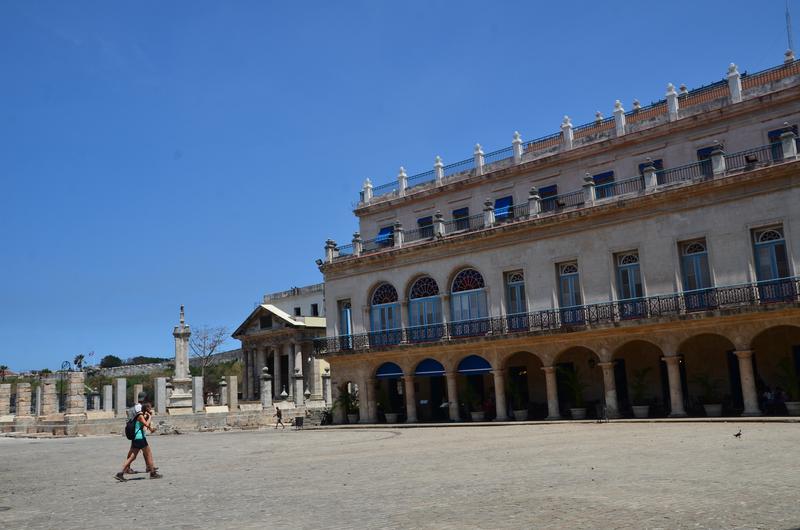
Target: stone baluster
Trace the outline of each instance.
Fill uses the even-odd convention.
[[[564,151],[572,150],[573,146],[574,138],[573,127],[570,120],[569,116],[565,115],[562,122],[561,126],[562,136],[562,147]]]
[[[667,88],[666,97],[668,113],[668,117],[669,121],[674,121],[678,120],[679,108],[679,104],[678,95],[675,89],[675,87],[672,83],[668,83]]]
[[[626,134],[626,120],[625,111],[620,100],[616,100],[615,102],[613,114],[614,114],[615,128],[616,137],[620,137]]]
[[[443,168],[444,166],[441,157],[437,155],[435,158],[434,168],[435,182],[437,186],[441,186],[443,182],[444,176],[444,172]]]
[[[595,183],[593,177],[587,172],[584,177],[583,191],[584,199],[585,206],[590,206],[594,205],[596,198],[595,187]]]
[[[656,168],[653,164],[652,159],[648,158],[646,160],[646,165],[643,169],[643,176],[646,189],[651,190],[656,188],[658,184],[657,177],[657,172]]]
[[[731,63],[728,68],[727,78],[731,103],[738,103],[742,101],[742,92],[741,77],[735,64]]]
[[[408,185],[408,178],[405,169],[401,166],[397,177],[398,183],[398,195],[403,198],[406,194],[406,192]]]
[[[522,146],[523,143],[519,132],[515,130],[513,137],[512,144],[513,158],[515,164],[520,164],[522,160],[523,149]]]
[[[530,217],[538,217],[541,212],[541,198],[538,192],[538,188],[534,186],[530,188],[528,199],[528,208]]]
[[[783,160],[795,160],[798,154],[797,147],[797,135],[789,126],[788,122],[784,122],[784,128],[786,129],[780,136],[780,141],[782,146],[783,156]]]
[[[484,226],[488,228],[495,225],[495,213],[493,203],[489,197],[484,202],[484,206],[483,210],[484,214]]]

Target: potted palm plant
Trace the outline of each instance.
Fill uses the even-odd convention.
[[[481,407],[481,400],[468,380],[467,382],[464,395],[466,403],[469,409],[472,421],[484,421],[485,417],[485,413]]]
[[[527,404],[523,403],[524,397],[520,382],[514,378],[510,378],[508,390],[511,398],[512,413],[515,420],[520,421],[526,421],[528,418],[528,413]]]
[[[782,386],[784,386],[789,398],[785,403],[788,414],[795,416],[800,415],[800,401],[794,401],[800,398],[800,374],[797,374],[792,365],[790,357],[785,357],[777,364],[778,372],[778,376]]]
[[[645,401],[645,393],[648,387],[648,375],[652,368],[650,367],[646,367],[632,371],[632,380],[630,384],[632,392],[633,403],[632,407],[634,418],[647,418],[649,415],[649,405]]]
[[[583,394],[587,387],[581,376],[578,368],[570,369],[559,367],[561,374],[566,385],[572,394],[572,403],[573,407],[570,408],[570,413],[572,418],[578,420],[585,419],[586,415],[586,409],[584,405],[584,401]]]
[[[347,383],[342,383],[338,388],[338,396],[334,404],[334,407],[340,407],[346,415],[348,423],[358,423],[358,408],[359,410],[358,394],[357,390],[348,390],[348,386]]]
[[[719,389],[722,383],[720,379],[712,379],[708,373],[696,375],[692,380],[693,383],[700,387],[701,391],[700,401],[708,417],[718,417],[722,415],[722,409],[721,398],[719,394]]]

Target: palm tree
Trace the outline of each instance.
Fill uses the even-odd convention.
[[[73,363],[78,371],[82,371],[83,364],[85,357],[83,354],[78,354],[74,359]]]
[[[0,365],[0,377],[3,382],[5,381],[5,377],[8,370],[8,366],[4,365]]]

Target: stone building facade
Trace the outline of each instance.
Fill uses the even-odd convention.
[[[800,122],[800,63],[788,52],[783,65],[746,75],[731,64],[723,80],[692,91],[669,84],[663,100],[643,108],[636,100],[629,111],[617,100],[612,116],[575,127],[566,116],[558,133],[525,143],[517,132],[510,147],[487,153],[478,144],[469,160],[446,165],[437,157],[432,170],[409,177],[402,167],[395,182],[376,187],[367,179],[355,210],[361,229],[347,245],[328,240],[320,267],[325,279],[326,337],[315,340],[315,354],[330,363],[335,394],[347,390],[357,396],[360,422],[377,422],[398,414],[408,422],[444,420],[618,416],[752,415],[786,412],[784,401],[800,401],[795,383],[800,372],[800,310],[797,268],[800,262],[800,163],[797,159],[797,126]]]
[[[313,339],[324,336],[326,325],[324,310],[323,285],[317,284],[265,295],[263,303],[256,307],[232,335],[236,339],[240,340],[244,366],[242,389],[243,400],[260,400],[264,374],[268,373],[274,400],[288,399],[298,404],[315,402],[324,407],[323,380],[327,376],[328,362],[313,356]]]

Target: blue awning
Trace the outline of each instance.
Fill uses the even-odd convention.
[[[469,375],[483,374],[491,372],[491,365],[483,358],[476,355],[470,355],[461,361],[458,366],[458,372]]]
[[[403,376],[402,370],[397,364],[390,362],[386,362],[381,365],[378,369],[376,373],[376,378],[399,378]]]
[[[429,358],[424,360],[418,364],[415,373],[418,376],[443,376],[445,372],[443,366],[438,361]]]

